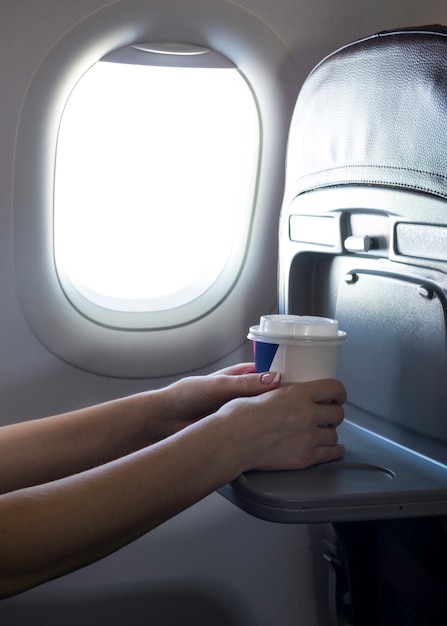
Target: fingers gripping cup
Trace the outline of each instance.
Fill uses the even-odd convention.
[[[283,383],[298,382],[327,378],[334,378],[336,374],[341,346],[347,339],[346,333],[338,329],[338,321],[329,318],[310,316],[288,315],[266,315],[261,317],[259,325],[250,327],[248,336],[254,343],[254,355],[256,372],[275,371],[282,373]]]

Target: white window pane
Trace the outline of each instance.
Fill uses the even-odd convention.
[[[58,138],[55,185],[55,252],[56,266],[63,284],[67,282],[81,294],[99,306],[120,311],[156,311],[180,306],[200,296],[214,283],[224,268],[237,241],[241,214],[252,210],[255,170],[259,147],[259,123],[255,103],[246,83],[237,70],[227,69],[158,67],[99,62],[89,70],[74,89],[65,109]]]

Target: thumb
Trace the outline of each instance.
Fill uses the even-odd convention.
[[[254,396],[276,388],[279,386],[281,379],[281,374],[278,372],[272,371],[262,373],[246,374],[240,377],[236,377],[235,382],[238,384],[240,396]]]
[[[259,378],[262,385],[273,385],[275,386],[280,382],[281,378],[281,374],[278,372],[271,371],[263,373],[262,373]]]

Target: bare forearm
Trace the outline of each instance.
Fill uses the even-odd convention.
[[[56,416],[2,427],[0,441],[0,493],[46,482],[74,474],[107,462],[148,445],[159,438],[158,432],[164,409],[164,393],[156,391],[117,400]],[[151,433],[151,421],[154,426]]]
[[[116,461],[72,477],[5,495],[0,502],[0,532],[2,539],[0,550],[0,593],[3,597],[13,594],[97,560],[130,542],[205,496],[238,474],[239,470],[232,447],[225,442],[225,426],[218,420],[207,420],[160,443]]]
[[[336,428],[343,419],[342,405],[346,398],[344,387],[336,381],[319,381],[273,388],[277,383],[268,376],[249,375],[233,378],[224,376],[181,383],[167,394],[149,395],[87,410],[76,416],[70,415],[41,422],[39,428],[32,423],[25,425],[25,437],[18,436],[18,427],[3,432],[0,438],[0,478],[8,472],[8,462],[20,473],[21,462],[28,467],[19,477],[22,485],[36,459],[45,462],[48,484],[18,489],[0,496],[0,595],[7,596],[78,568],[110,553],[158,525],[248,469],[297,469],[339,458],[344,450],[337,442]],[[163,440],[113,461],[107,461],[107,456],[118,456],[137,447],[152,434],[158,440],[170,432],[175,433]],[[14,441],[20,453],[20,463],[15,462],[8,447]],[[147,415],[169,417],[155,420],[158,426],[147,429]],[[31,443],[37,447],[49,440],[49,448],[33,453]],[[90,464],[103,464],[81,472],[86,461]],[[194,410],[188,413],[178,408],[193,404]],[[54,443],[63,441],[67,444],[57,451]],[[6,482],[14,483],[14,476],[8,474]],[[63,468],[65,478],[56,477]],[[215,412],[203,417],[213,406]],[[82,457],[81,463],[75,463],[75,457]],[[53,462],[51,450],[58,461]]]
[[[255,395],[276,387],[279,381],[254,374],[252,364],[241,364],[215,375],[202,377],[193,377],[179,381],[163,389],[143,393],[57,416],[13,425],[0,428],[0,493],[6,492],[54,480],[92,468],[147,446],[182,430],[205,416],[213,413],[221,406],[235,397]]]

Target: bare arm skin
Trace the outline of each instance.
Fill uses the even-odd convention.
[[[82,409],[68,413],[6,426],[0,428],[0,493],[47,482],[92,468],[145,447],[181,430],[201,418],[217,410],[225,403],[238,396],[258,394],[278,386],[267,374],[263,379],[266,383],[261,381],[259,376],[253,375],[253,364],[245,363],[225,369],[209,376],[184,378],[163,389],[142,393]]]
[[[337,458],[344,452],[337,442],[336,426],[343,420],[344,387],[338,381],[319,381],[277,388],[278,383],[252,373],[252,366],[245,365],[214,376],[185,379],[161,391],[146,393],[71,414],[7,428],[6,445],[0,428],[0,456],[3,471],[5,464],[2,457],[8,446],[19,448],[20,464],[44,465],[41,484],[14,489],[0,496],[0,597],[9,596],[92,562],[120,548],[199,500],[248,469],[296,469]],[[69,464],[63,462],[63,450],[56,454],[57,460],[48,460],[49,451],[79,439],[68,452]],[[42,449],[31,455],[29,443],[32,437]],[[26,485],[32,472],[22,471],[20,481]],[[77,470],[77,457],[83,458]]]

